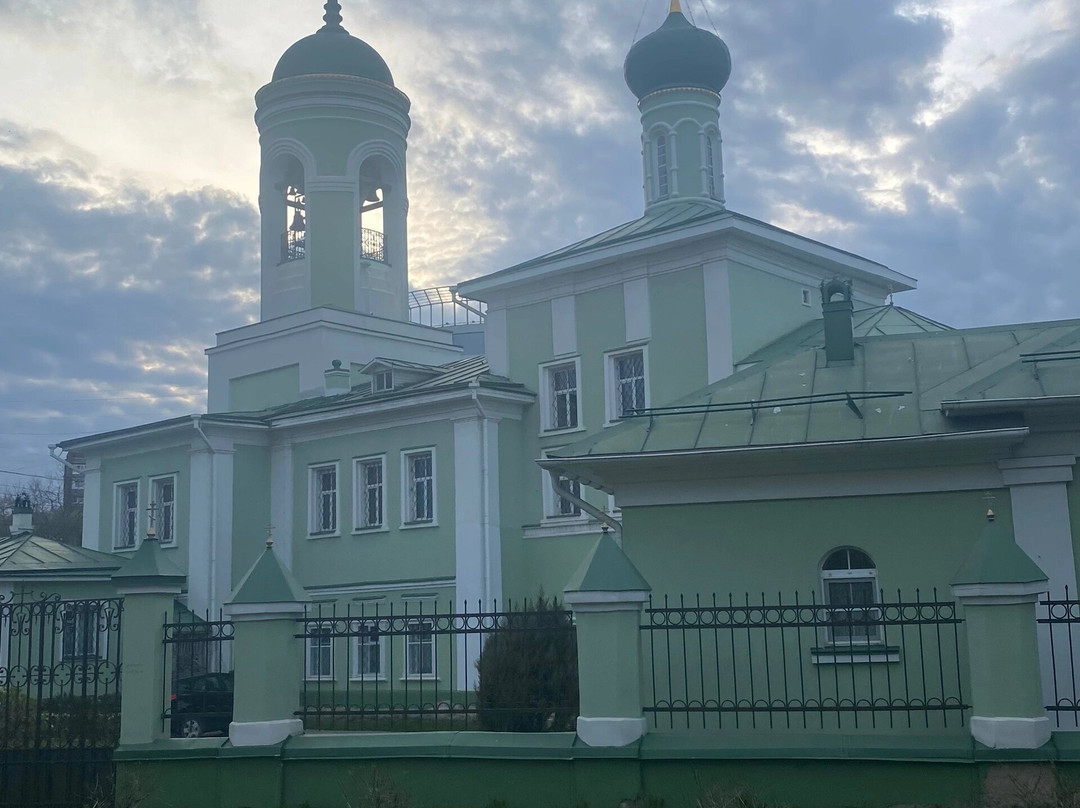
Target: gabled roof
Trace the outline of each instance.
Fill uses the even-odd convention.
[[[912,334],[952,330],[950,326],[945,325],[904,308],[890,304],[859,309],[853,312],[853,332],[856,339],[873,336]],[[803,325],[766,346],[737,361],[737,365],[761,362],[791,355],[794,351],[824,346],[824,321],[820,318]]]
[[[1080,320],[866,337],[857,342],[854,361],[827,365],[823,348],[811,348],[749,368],[664,408],[656,408],[560,450],[558,457],[576,458],[875,440],[948,434],[1022,426],[1024,402],[1065,399],[1080,395]],[[949,402],[987,402],[991,399],[1013,402],[977,419],[948,416]]]
[[[0,577],[32,575],[54,576],[59,575],[100,573],[104,578],[121,567],[127,560],[115,555],[96,551],[37,536],[27,530],[0,541]]]

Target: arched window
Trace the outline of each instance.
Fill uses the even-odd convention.
[[[656,144],[656,158],[658,199],[664,199],[668,197],[670,192],[669,181],[668,151],[667,136],[664,134],[660,134],[657,139]]]
[[[713,135],[707,134],[705,139],[706,141],[706,173],[709,197],[715,199],[716,195],[715,169]]]
[[[828,609],[827,641],[836,644],[861,644],[880,643],[882,639],[880,620],[880,609],[874,607],[879,603],[876,566],[868,554],[861,550],[849,547],[835,550],[826,557],[821,568],[824,599]]]

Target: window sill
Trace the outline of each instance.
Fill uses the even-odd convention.
[[[410,675],[402,676],[398,681],[405,682],[427,681],[436,682],[440,681],[438,676],[435,674],[418,674],[416,675]]]
[[[389,528],[386,524],[382,526],[367,528],[354,528],[352,532],[352,536],[361,536],[374,534],[387,533],[389,532]]]
[[[137,546],[123,546],[119,547],[113,547],[113,552],[134,552],[137,548]]]
[[[539,430],[538,437],[543,438],[560,436],[570,434],[586,432],[588,430],[583,424],[576,427],[558,429],[556,428],[546,428]]]
[[[307,538],[312,540],[341,537],[341,533],[337,531],[329,531],[325,532],[310,532],[307,537]]]
[[[568,518],[564,519],[554,519],[546,520],[538,525],[527,525],[522,527],[524,539],[539,539],[569,536],[584,536],[595,537],[601,534],[601,524],[591,519]]]
[[[422,522],[408,522],[400,524],[400,530],[412,530],[438,527],[438,523],[434,521],[426,521]]]
[[[894,663],[900,661],[900,648],[896,646],[870,645],[861,647],[857,646],[828,646],[811,649],[811,660],[813,664],[865,664]]]
[[[385,675],[379,675],[377,676],[362,676],[358,677],[354,676],[349,678],[350,683],[351,682],[370,683],[371,682],[379,683],[388,681]]]
[[[328,682],[332,683],[337,680],[333,677],[305,677],[303,681],[311,683],[324,683]]]

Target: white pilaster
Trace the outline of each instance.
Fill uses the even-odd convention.
[[[213,616],[228,599],[231,592],[232,522],[233,463],[234,453],[232,442],[211,438],[211,447],[197,437],[193,443],[190,455],[190,471],[191,489],[188,540],[188,607],[198,615],[208,612]]]
[[[573,295],[552,299],[551,304],[552,336],[552,349],[553,355],[558,356],[577,353],[576,299]]]
[[[509,354],[507,321],[505,309],[494,310],[488,309],[485,321],[485,351],[491,372],[496,375],[509,376]]]
[[[213,472],[215,523],[212,533],[212,596],[209,606],[212,617],[216,616],[223,605],[229,601],[233,585],[232,574],[233,484],[234,460],[235,453],[231,445],[226,449],[216,449],[213,458]]]
[[[271,499],[270,508],[271,522],[274,527],[275,548],[281,561],[287,568],[292,569],[294,545],[293,528],[293,447],[291,443],[276,444],[271,450],[270,493]]]
[[[107,536],[103,541],[101,534],[101,510],[102,506],[101,473],[101,457],[87,457],[84,472],[84,493],[82,523],[82,546],[88,549],[108,552],[112,548],[102,545],[109,540]]]
[[[722,380],[732,373],[734,364],[731,318],[731,301],[728,264],[725,260],[704,263],[703,269],[707,362],[707,380],[709,384]]]
[[[649,339],[651,335],[651,318],[648,282],[647,277],[624,282],[623,287],[624,304],[625,338],[627,344]]]

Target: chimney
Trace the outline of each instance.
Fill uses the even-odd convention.
[[[346,369],[342,369],[342,361],[336,359],[332,361],[332,368],[324,371],[324,396],[333,396],[347,393],[351,391],[350,375],[350,371]]]
[[[852,320],[853,309],[851,280],[834,279],[822,282],[821,288],[826,360],[828,364],[854,360],[854,342]]]
[[[28,495],[23,494],[15,496],[10,533],[13,535],[17,533],[32,531],[33,527],[32,522],[32,509]]]

